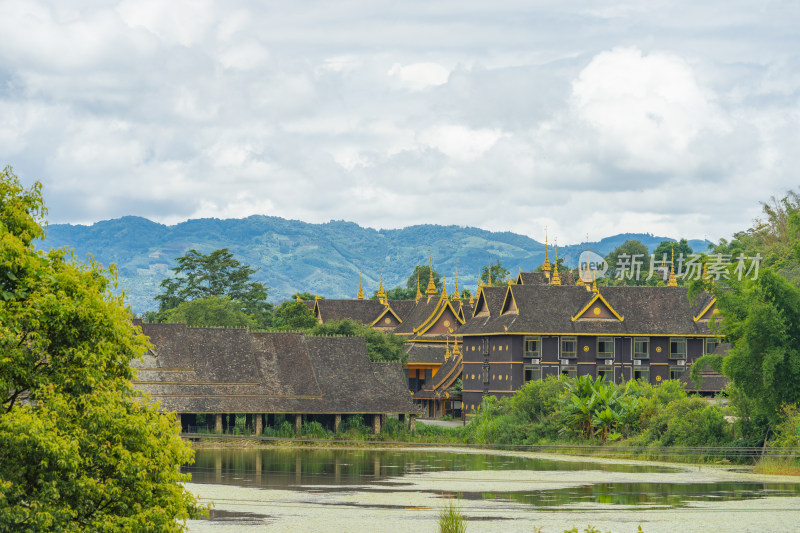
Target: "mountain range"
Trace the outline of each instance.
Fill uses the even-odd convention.
[[[418,225],[400,229],[380,230],[362,227],[353,222],[339,221],[317,224],[260,215],[239,219],[195,219],[169,226],[131,215],[88,225],[53,224],[48,227],[46,238],[40,246],[44,249],[66,246],[74,249],[78,259],[90,255],[103,265],[117,264],[119,283],[135,312],[139,313],[157,308],[154,296],[160,293],[160,282],[171,274],[176,258],[193,249],[206,254],[220,248],[228,248],[239,261],[258,270],[254,277],[269,287],[269,299],[276,303],[287,299],[297,292],[308,292],[331,298],[355,298],[359,283],[359,272],[363,270],[365,294],[370,295],[378,288],[381,271],[386,289],[404,284],[416,265],[428,263],[430,256],[435,270],[445,275],[451,290],[458,272],[460,289],[475,286],[480,267],[498,259],[512,273],[536,269],[544,260],[544,244],[526,236],[508,232],[493,232],[472,227],[432,225]],[[622,233],[588,244],[592,251],[604,256],[631,238],[640,241],[652,252],[665,238],[648,234]],[[558,252],[567,265],[574,267],[585,244],[560,246]],[[695,251],[704,248],[704,240],[690,240],[690,245]],[[550,247],[550,261],[554,260],[554,250]]]

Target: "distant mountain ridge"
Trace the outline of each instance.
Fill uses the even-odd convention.
[[[140,312],[156,308],[154,297],[160,293],[159,282],[170,274],[176,258],[193,248],[204,253],[226,247],[242,262],[258,269],[254,277],[268,286],[271,302],[283,301],[295,293],[306,291],[330,298],[354,298],[359,282],[359,271],[363,269],[365,294],[372,294],[377,288],[382,267],[386,289],[405,283],[416,264],[428,263],[429,249],[435,270],[444,274],[451,291],[458,271],[460,289],[476,284],[479,267],[499,259],[514,275],[520,267],[524,271],[534,270],[544,261],[544,244],[525,236],[509,232],[493,232],[472,227],[429,225],[418,225],[401,229],[383,230],[362,227],[353,222],[339,221],[317,224],[268,216],[257,215],[241,219],[193,219],[169,227],[134,215],[88,225],[50,224],[42,249],[66,246],[73,248],[80,259],[90,254],[103,265],[114,263],[118,266],[120,287],[125,291],[135,311]],[[628,239],[640,240],[651,251],[667,238],[644,234],[624,233],[590,243],[590,250],[604,256]],[[566,264],[575,267],[585,244],[559,247],[559,257],[564,257]],[[704,248],[703,240],[691,240],[690,244],[695,251]]]

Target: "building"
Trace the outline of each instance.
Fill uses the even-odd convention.
[[[298,431],[303,421],[316,421],[331,430],[337,430],[344,416],[361,414],[377,433],[388,415],[411,421],[418,412],[407,389],[404,374],[400,363],[373,363],[369,360],[364,339],[356,337],[314,337],[296,333],[251,332],[246,329],[214,328],[189,328],[181,324],[141,324],[143,333],[149,337],[153,347],[142,360],[133,362],[139,373],[134,385],[160,402],[163,408],[177,413],[184,431],[194,430],[199,427],[222,432],[232,429],[235,420],[244,417],[248,429],[259,435],[265,427],[274,425],[276,414],[291,421]]]

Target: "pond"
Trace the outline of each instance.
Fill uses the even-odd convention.
[[[640,523],[645,531],[692,531],[663,525],[702,513],[727,520],[739,513],[748,515],[746,522],[737,521],[732,531],[742,531],[743,524],[752,523],[753,531],[780,531],[784,520],[789,532],[800,519],[800,483],[783,478],[773,479],[728,469],[658,465],[646,463],[463,450],[422,450],[258,448],[259,449],[198,449],[195,464],[183,470],[192,474],[191,490],[205,503],[214,502],[209,519],[190,522],[190,531],[308,531],[395,531],[411,527],[435,532],[438,512],[452,497],[468,520],[468,531],[532,531],[535,524],[546,532],[577,526],[608,524],[602,531],[635,531]],[[697,532],[732,523],[723,521],[714,527],[705,515]]]

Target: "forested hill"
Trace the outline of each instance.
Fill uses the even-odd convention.
[[[359,271],[363,266],[365,294],[371,294],[377,289],[381,266],[386,289],[405,283],[416,264],[427,263],[430,249],[436,271],[445,274],[450,289],[458,269],[461,288],[468,288],[476,281],[479,267],[497,259],[515,275],[519,267],[526,271],[536,269],[544,259],[544,244],[525,236],[508,232],[492,232],[470,227],[422,225],[395,230],[376,230],[345,221],[333,221],[323,224],[313,224],[276,217],[254,216],[242,219],[196,219],[168,227],[143,218],[130,216],[99,222],[90,226],[59,224],[50,225],[43,248],[68,246],[74,248],[78,257],[83,259],[88,253],[105,266],[114,262],[119,269],[120,287],[126,292],[135,311],[140,312],[156,308],[153,297],[160,292],[159,282],[169,274],[175,258],[194,248],[203,253],[226,247],[242,262],[260,270],[254,277],[270,287],[270,301],[278,302],[289,298],[293,293],[306,291],[330,298],[355,297],[359,280]],[[665,238],[644,234],[620,234],[590,244],[591,250],[604,256],[629,238],[639,240],[652,251]],[[564,257],[568,265],[576,266],[581,244],[559,248],[559,256]],[[692,248],[702,248],[702,241],[691,241]]]

